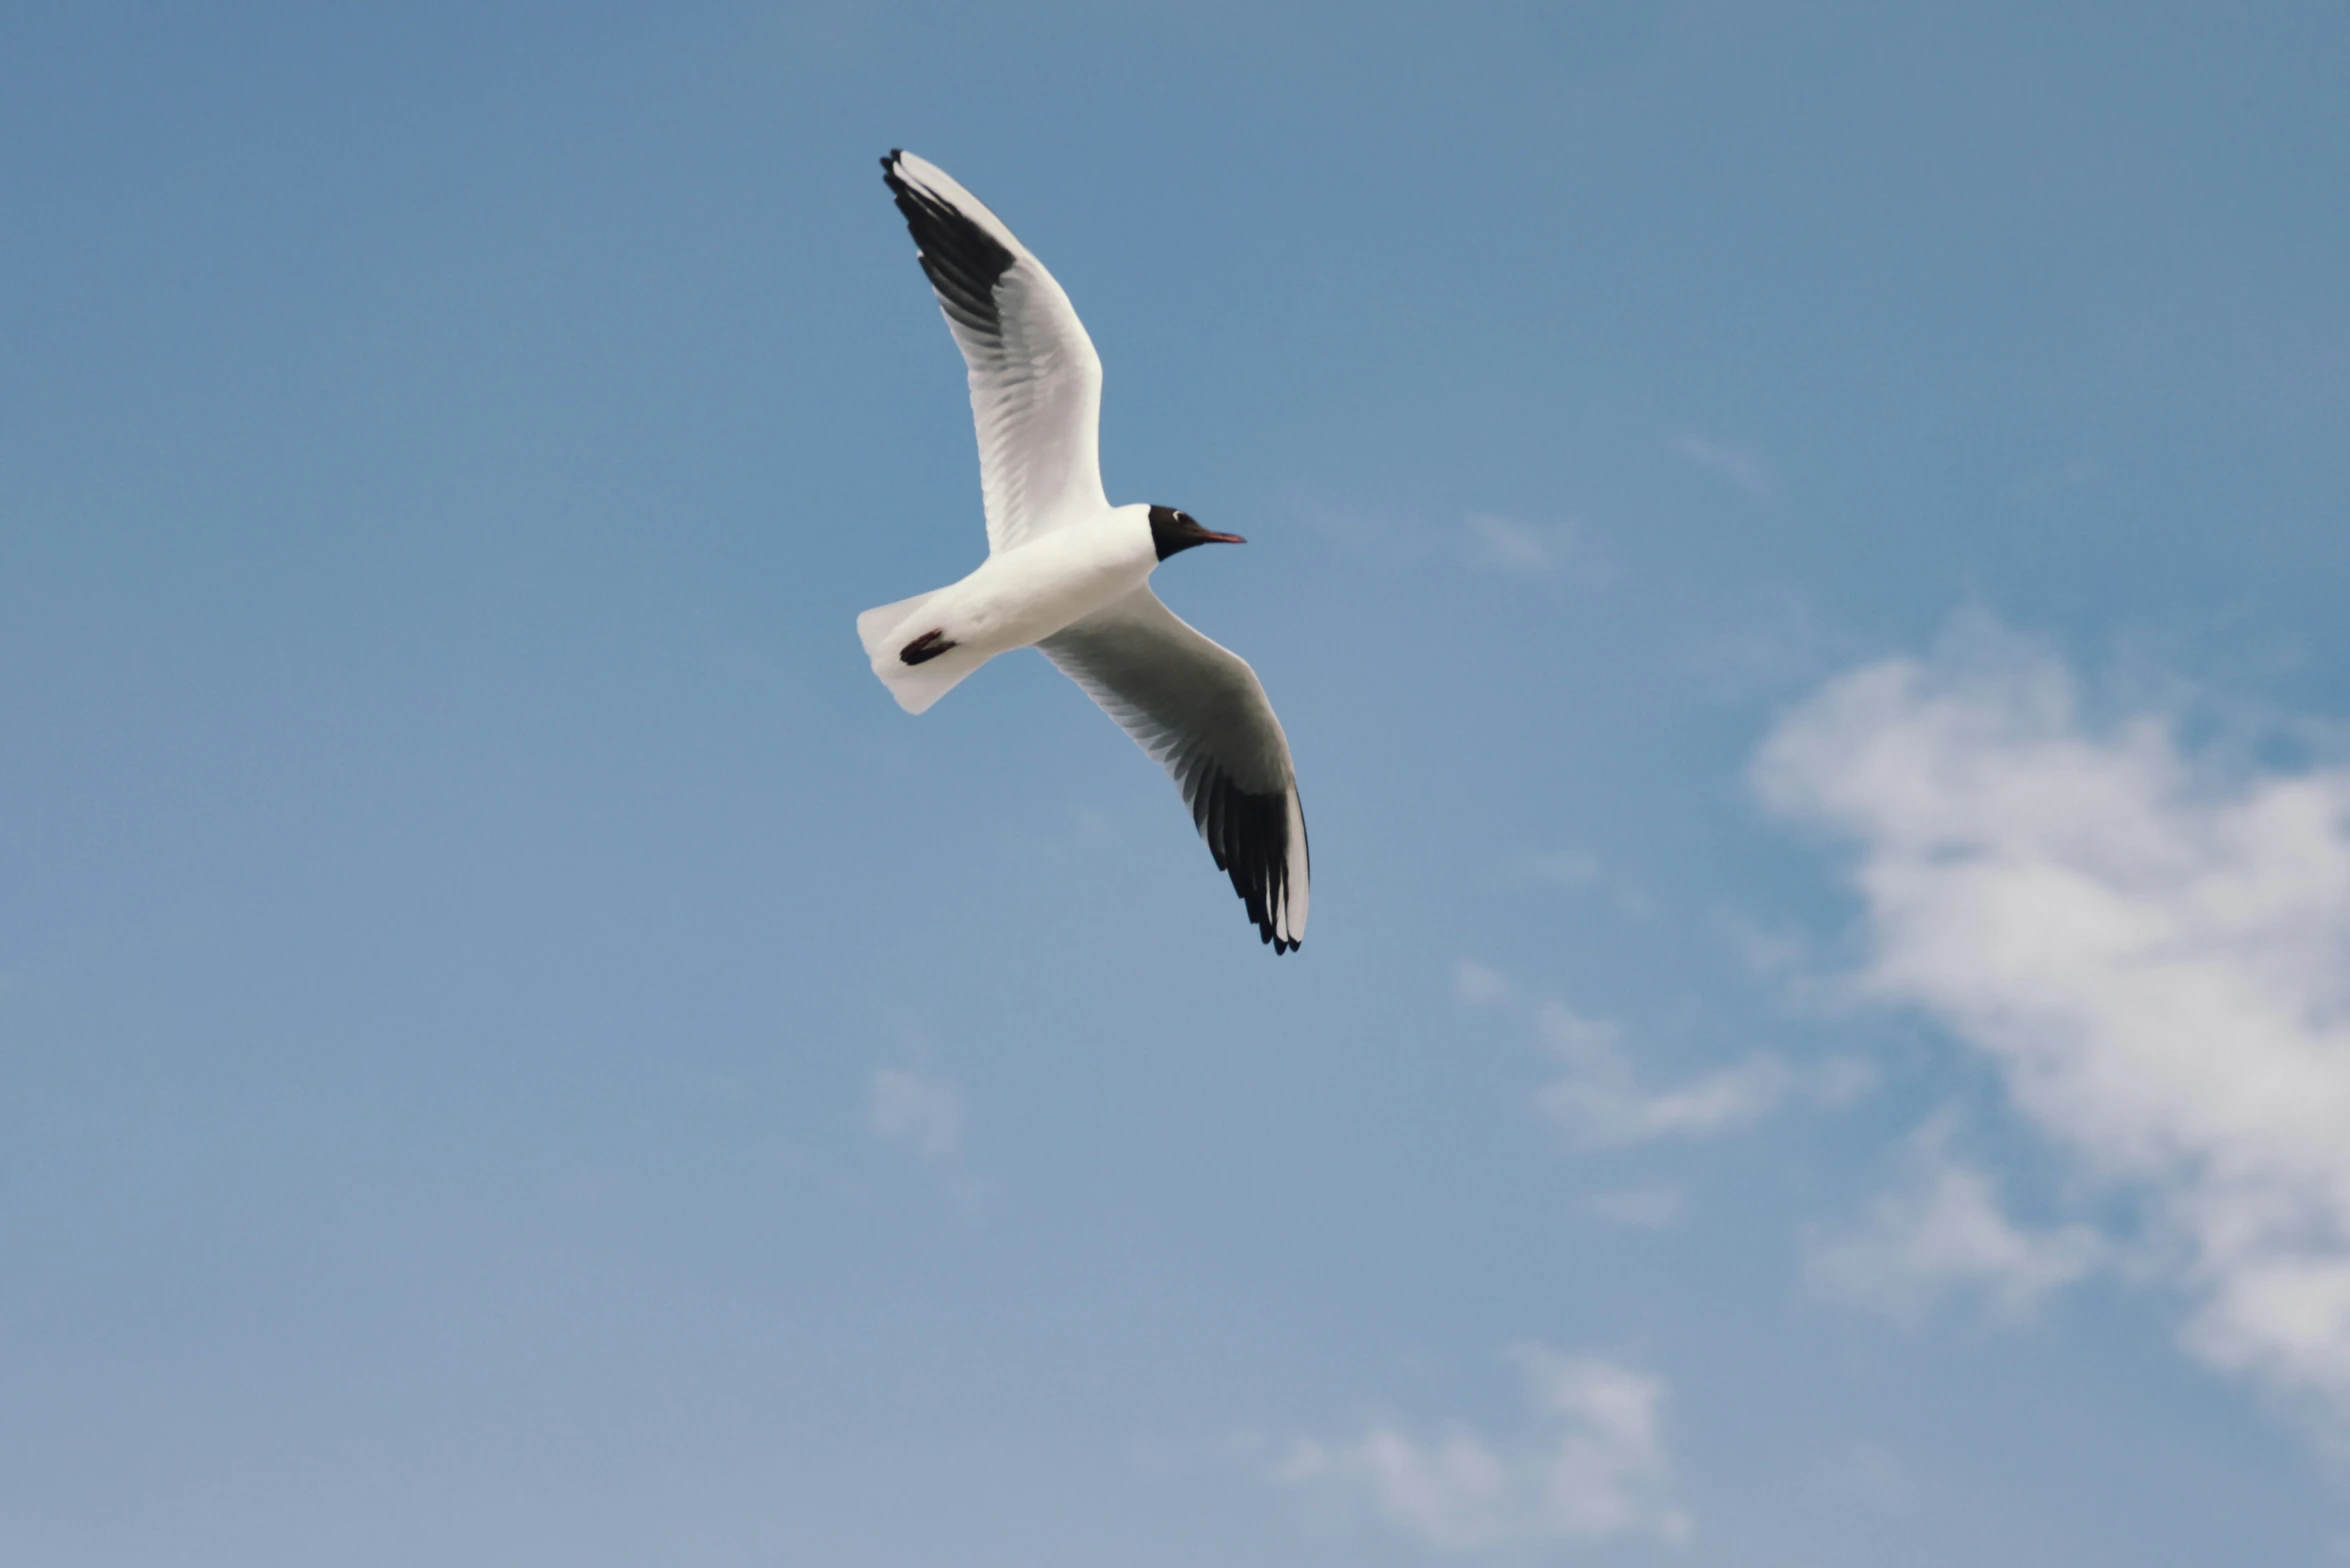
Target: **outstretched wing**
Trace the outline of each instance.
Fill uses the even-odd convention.
[[[953,336],[965,357],[978,439],[986,522],[991,552],[1007,550],[1043,532],[1097,515],[1107,507],[1098,468],[1101,363],[1071,304],[1049,272],[986,207],[937,167],[910,153],[894,150],[883,162],[885,180],[908,224]]]
[[[1282,953],[1301,945],[1309,899],[1309,858],[1302,810],[1286,737],[1251,666],[1178,618],[1145,586],[1037,645],[1172,775],[1219,869],[1226,871],[1264,940]]]

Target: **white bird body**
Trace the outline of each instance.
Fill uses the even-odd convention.
[[[1280,954],[1300,945],[1306,920],[1310,869],[1304,821],[1287,740],[1253,669],[1169,612],[1148,586],[1155,567],[1172,554],[1209,542],[1241,543],[1167,507],[1108,504],[1097,467],[1101,366],[1091,342],[1058,282],[997,217],[942,171],[912,154],[894,152],[882,163],[965,364],[979,442],[989,555],[980,567],[953,585],[861,613],[857,627],[874,671],[905,710],[920,714],[993,656],[1036,645],[1173,775],[1197,827],[1266,941]]]
[[[934,593],[860,615],[859,628],[874,670],[906,711],[920,714],[945,692],[995,655],[1036,644],[1121,599],[1145,583],[1159,562],[1146,504],[1102,508],[1100,516],[1047,532],[991,555],[968,576]],[[908,666],[900,650],[932,628],[952,647],[934,658]]]

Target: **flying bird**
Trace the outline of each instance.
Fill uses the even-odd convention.
[[[920,714],[994,655],[1035,645],[1171,774],[1218,868],[1227,873],[1263,941],[1282,954],[1300,945],[1308,913],[1309,861],[1305,826],[1287,739],[1251,666],[1171,613],[1148,585],[1158,564],[1200,544],[1246,542],[1163,505],[1109,505],[1098,468],[1101,361],[1068,298],[1048,271],[986,206],[938,168],[910,152],[893,151],[882,160],[885,181],[910,228],[920,262],[965,361],[978,438],[988,559],[956,584],[861,613],[857,628],[874,670],[905,710]]]

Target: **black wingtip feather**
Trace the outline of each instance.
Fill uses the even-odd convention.
[[[1301,945],[1279,933],[1276,920],[1287,904],[1289,835],[1288,792],[1257,794],[1240,789],[1212,763],[1202,771],[1190,792],[1193,817],[1218,869],[1227,875],[1250,920],[1259,930],[1260,942],[1282,955]]]
[[[990,338],[1000,335],[1001,324],[994,297],[995,287],[1014,262],[1014,253],[978,223],[946,201],[907,180],[899,165],[904,150],[895,148],[883,162],[885,185],[889,188],[917,246],[919,260],[943,310],[955,324]]]

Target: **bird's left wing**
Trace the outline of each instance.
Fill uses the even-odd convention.
[[[887,183],[918,247],[919,259],[965,360],[978,439],[986,523],[991,553],[1006,550],[1072,520],[1097,516],[1107,508],[1097,457],[1102,370],[1097,353],[1065,293],[1045,268],[989,209],[938,168],[910,152],[895,151],[882,160]]]
[[[1037,645],[1172,775],[1219,869],[1226,871],[1264,940],[1282,953],[1300,946],[1308,912],[1310,870],[1305,827],[1288,743],[1251,666],[1174,615],[1145,585]]]

